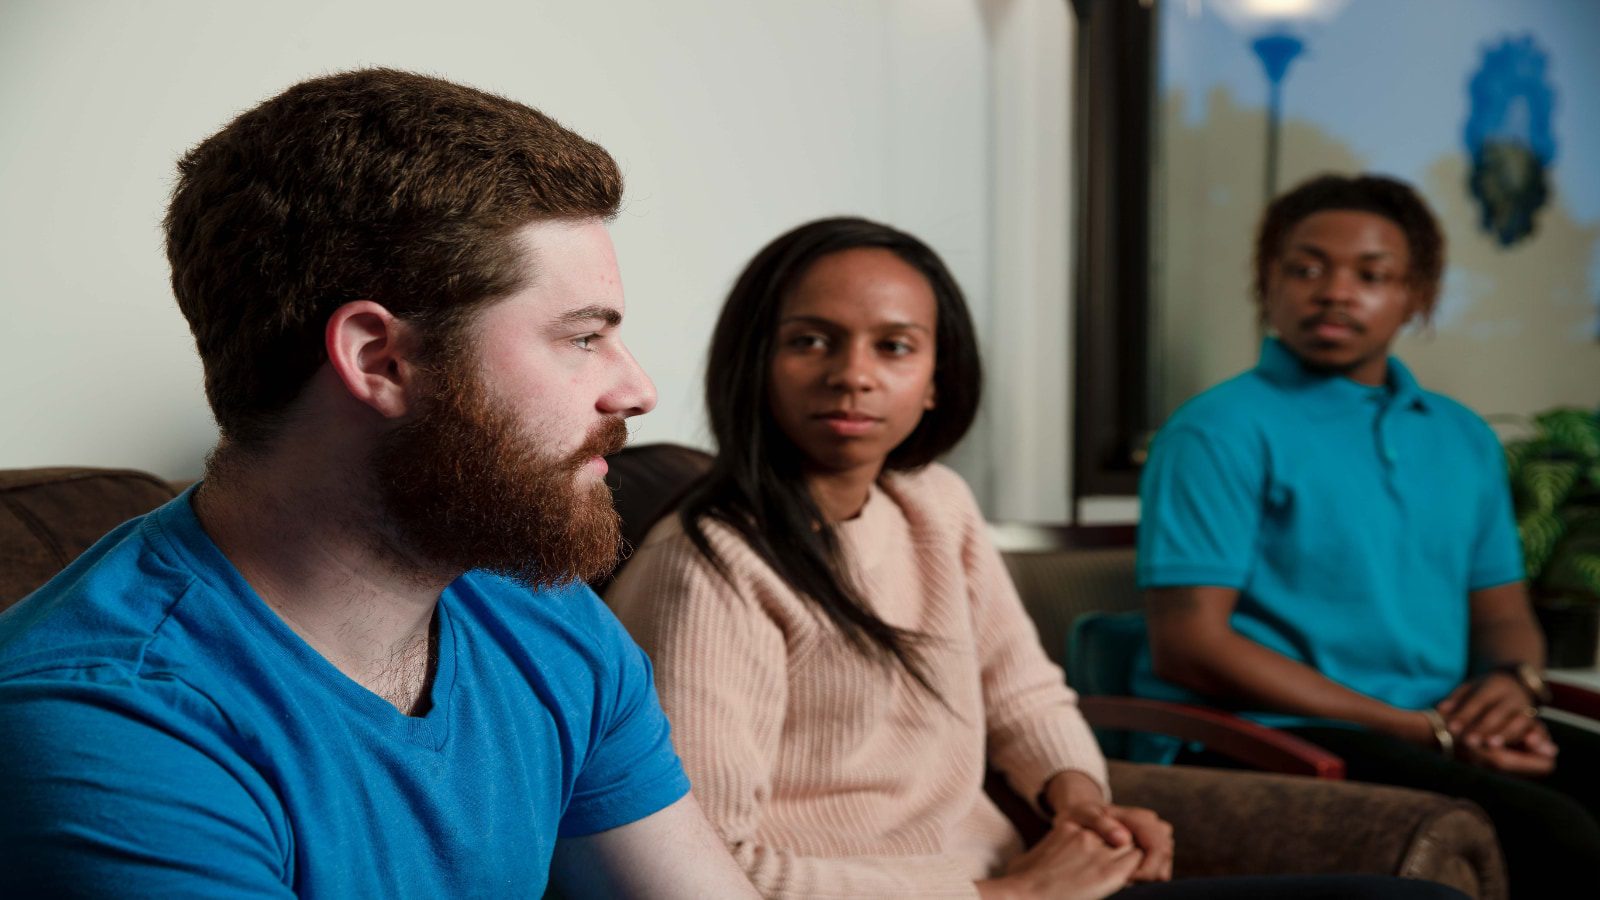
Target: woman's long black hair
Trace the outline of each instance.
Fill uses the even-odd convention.
[[[982,373],[974,326],[959,286],[936,254],[919,239],[886,225],[848,217],[817,220],[784,233],[761,250],[739,276],[723,307],[709,349],[705,394],[711,428],[719,451],[712,468],[686,495],[678,514],[691,543],[726,576],[726,569],[707,538],[702,524],[710,519],[732,528],[798,594],[826,616],[855,650],[900,668],[937,698],[916,646],[925,635],[888,624],[878,617],[848,578],[835,531],[824,519],[802,476],[803,454],[777,425],[769,406],[769,382],[782,304],[812,265],[826,255],[855,248],[880,248],[892,252],[927,278],[936,299],[934,408],[926,412],[913,432],[887,455],[886,470],[911,470],[927,465],[953,447],[973,424],[981,392]]]

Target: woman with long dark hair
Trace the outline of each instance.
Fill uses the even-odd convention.
[[[655,662],[658,690],[697,798],[763,895],[791,897],[945,896],[1099,898],[1135,882],[1168,879],[1173,846],[1169,827],[1152,812],[1110,804],[1103,759],[1058,669],[1047,660],[966,484],[936,461],[972,424],[982,389],[974,327],[959,288],[937,255],[913,236],[863,219],[837,218],[801,225],[762,249],[736,282],[716,327],[709,355],[705,395],[719,454],[710,472],[642,543],[606,598]],[[980,788],[987,760],[1055,818],[1051,832],[1030,851]],[[1346,882],[1323,880],[1317,890],[1232,879],[1207,896],[1322,896]],[[1134,890],[1196,896],[1181,884],[1136,886]],[[1415,881],[1403,896],[1445,896]],[[1400,881],[1355,879],[1358,886],[1383,889]]]

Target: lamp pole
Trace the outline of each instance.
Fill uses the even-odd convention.
[[[1306,49],[1303,41],[1287,33],[1275,33],[1258,38],[1251,43],[1251,47],[1262,64],[1268,83],[1269,90],[1266,127],[1265,174],[1265,198],[1269,203],[1277,191],[1279,146],[1281,123],[1282,84],[1290,65]]]

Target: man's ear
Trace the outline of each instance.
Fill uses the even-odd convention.
[[[1420,319],[1426,321],[1430,310],[1430,303],[1416,288],[1407,287],[1407,308],[1406,325],[1411,324]]]
[[[332,371],[352,397],[387,418],[397,418],[405,415],[411,407],[411,388],[417,372],[414,360],[417,338],[415,329],[389,312],[384,306],[368,299],[345,303],[332,313],[325,328],[325,348]]]

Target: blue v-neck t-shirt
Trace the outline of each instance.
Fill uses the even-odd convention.
[[[45,586],[0,617],[0,895],[287,897],[537,897],[543,892],[555,839],[607,830],[641,819],[679,800],[689,790],[656,699],[648,660],[590,589],[580,583],[538,593],[486,572],[468,572],[443,591],[437,607],[438,657],[428,713],[409,717],[337,670],[270,610],[202,530],[190,504],[191,490],[160,509],[118,527]]]
[[[1469,592],[1523,579],[1524,571],[1501,446],[1492,430],[1470,409],[1444,396],[1423,390],[1399,359],[1389,358],[1387,384],[1374,387],[1306,368],[1279,340],[1265,340],[1258,367],[1194,397],[1173,415],[1155,439],[1142,480],[1137,572],[1140,587],[1220,586],[1240,592],[1230,623],[1238,633],[1321,672],[1340,684],[1398,707],[1420,710],[1438,703],[1468,676]],[[1147,646],[1135,665],[1134,690],[1145,697],[1196,702],[1198,697],[1154,676]],[[1301,724],[1307,719],[1259,713],[1252,718],[1274,725]]]

